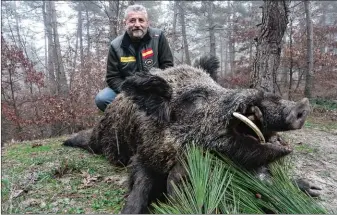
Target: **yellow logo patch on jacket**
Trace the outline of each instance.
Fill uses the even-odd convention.
[[[133,56],[128,56],[130,57],[121,57],[120,60],[122,62],[135,62],[136,60],[137,59]]]

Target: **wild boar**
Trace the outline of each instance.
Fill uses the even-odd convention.
[[[194,143],[206,149],[222,153],[238,164],[247,169],[254,170],[270,163],[290,153],[292,149],[276,132],[298,129],[302,127],[310,110],[308,99],[305,98],[298,102],[294,102],[282,99],[277,96],[255,89],[225,89],[210,77],[212,70],[216,69],[216,62],[210,58],[199,60],[199,66],[193,67],[185,65],[178,66],[164,70],[154,70],[147,74],[140,73],[134,76],[127,78],[122,87],[121,92],[106,110],[102,119],[93,129],[76,136],[65,141],[63,145],[81,147],[97,154],[104,154],[113,165],[128,165],[132,161],[130,177],[130,191],[123,209],[121,213],[146,213],[149,204],[167,191],[167,178],[170,172],[178,163],[178,156],[183,148],[189,144]],[[84,138],[79,136],[86,136],[91,138]]]

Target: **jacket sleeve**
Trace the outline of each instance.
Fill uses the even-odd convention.
[[[159,39],[158,51],[159,63],[159,67],[160,69],[164,69],[169,67],[173,67],[173,58],[172,53],[167,40],[163,32],[162,32]]]
[[[107,62],[107,68],[106,81],[109,87],[115,91],[117,93],[121,92],[120,91],[120,88],[124,80],[118,68],[118,64],[119,60],[115,51],[112,46],[110,46]]]

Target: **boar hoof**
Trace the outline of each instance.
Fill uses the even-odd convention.
[[[295,182],[301,191],[305,192],[308,195],[312,197],[319,197],[321,193],[320,192],[321,188],[317,186],[312,184],[306,180],[304,179],[296,179]]]

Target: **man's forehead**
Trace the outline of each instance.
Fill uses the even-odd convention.
[[[129,13],[128,11],[127,18],[127,19],[136,18],[140,18],[147,19],[147,14],[145,12],[141,11],[130,11]]]

